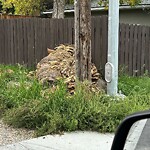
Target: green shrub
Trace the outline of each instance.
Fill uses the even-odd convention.
[[[85,130],[89,130],[103,132],[114,132],[116,128],[122,119],[129,114],[138,111],[149,109],[150,103],[150,96],[149,91],[150,87],[150,80],[147,76],[142,77],[138,77],[121,76],[119,79],[119,88],[127,97],[124,99],[120,99],[117,97],[111,97],[102,92],[92,93],[88,88],[88,82],[86,81],[83,83],[77,83],[76,91],[74,95],[69,95],[67,91],[66,86],[63,81],[58,81],[54,90],[45,85],[41,85],[37,80],[33,78],[31,79],[27,77],[29,70],[23,67],[19,66],[0,66],[0,72],[2,72],[0,80],[0,106],[2,114],[3,120],[8,124],[12,125],[16,127],[23,127],[36,130],[37,136],[55,133],[60,133],[66,131]],[[14,71],[8,73],[8,68]]]

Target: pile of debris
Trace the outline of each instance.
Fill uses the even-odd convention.
[[[48,56],[44,57],[37,65],[36,74],[37,79],[43,84],[48,82],[48,83],[52,84],[59,79],[63,78],[64,79],[66,84],[67,84],[68,89],[71,94],[74,93],[75,87],[75,50],[73,46],[69,45],[60,45],[53,50],[51,49],[47,49],[48,51]],[[97,70],[96,66],[93,63],[91,69],[92,80],[93,90],[94,90],[96,86],[98,90],[99,88],[100,90],[105,88],[105,83],[104,81],[100,79],[100,75]]]

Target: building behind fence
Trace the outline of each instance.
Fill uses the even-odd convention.
[[[20,18],[18,19],[0,19],[0,63],[9,64],[14,64],[18,63],[22,64],[26,64],[29,66],[33,66],[44,57],[47,55],[47,48],[53,48],[61,44],[74,44],[74,20],[70,18],[64,19],[52,19],[30,18]],[[119,65],[127,68],[127,72],[131,75],[143,75],[146,70],[150,71],[150,62],[149,58],[150,54],[150,27],[140,26],[136,25],[120,24],[119,34],[120,38],[119,43]],[[96,65],[100,72],[104,73],[104,67],[107,60],[108,30],[108,19],[106,15],[101,17],[92,17],[92,60]]]

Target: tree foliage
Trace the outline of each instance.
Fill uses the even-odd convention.
[[[39,0],[27,0],[29,1],[25,0],[4,0],[2,1],[3,7],[3,9],[5,13],[8,8],[12,8],[13,5],[15,9],[15,14],[28,15],[32,15],[39,14],[40,11],[41,3],[43,1]]]
[[[119,0],[120,2],[120,4],[127,4],[131,6],[134,6],[139,4],[139,2],[140,4],[142,0]],[[100,0],[99,2],[99,6],[100,5],[108,6],[109,2],[109,0]]]
[[[2,2],[0,0],[0,13],[2,10]]]
[[[3,12],[8,13],[12,13],[24,15],[39,15],[40,11],[42,11],[52,8],[53,4],[53,0],[0,0],[0,9],[3,9]],[[139,4],[142,1],[140,0],[120,0],[120,4],[126,3],[132,6]],[[99,4],[102,5],[108,6],[108,1],[110,0],[99,0]],[[68,4],[73,4],[74,2],[74,0],[65,0],[65,3]],[[90,1],[95,1],[93,0],[92,0]]]

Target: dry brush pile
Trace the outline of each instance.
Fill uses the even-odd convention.
[[[37,65],[36,74],[37,79],[42,83],[44,84],[45,83],[53,84],[59,79],[64,79],[70,93],[73,94],[75,90],[75,79],[76,81],[75,72],[75,51],[73,46],[69,45],[60,45],[53,50],[51,49],[47,49],[48,51],[48,56],[44,57]],[[100,73],[98,73],[96,66],[92,63],[91,69],[92,81],[92,82],[89,86],[91,91],[98,91],[104,89],[105,89],[105,83],[101,78]]]

